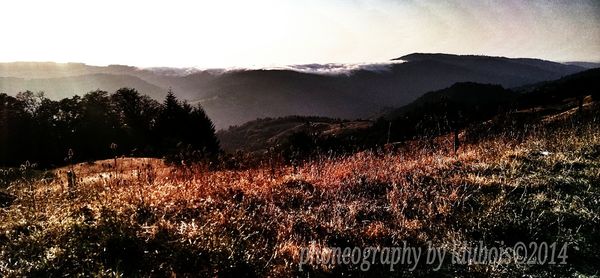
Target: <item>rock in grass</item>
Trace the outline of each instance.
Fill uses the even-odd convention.
[[[283,183],[282,186],[286,188],[287,189],[297,189],[303,191],[305,191],[311,193],[315,191],[315,190],[314,186],[310,183],[303,180],[290,180]]]
[[[0,207],[3,208],[9,207],[13,202],[17,198],[11,195],[0,191]]]

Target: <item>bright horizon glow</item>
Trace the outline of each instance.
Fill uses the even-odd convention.
[[[225,0],[197,1],[172,0],[168,1],[130,1],[120,0],[88,1],[66,0],[16,0],[1,2],[0,7],[0,24],[2,28],[0,48],[0,62],[30,61],[79,62],[94,65],[122,64],[143,67],[189,67],[206,68],[261,67],[318,63],[376,63],[414,52],[428,52],[538,58],[557,61],[600,61],[600,1],[429,1],[363,0],[303,1],[281,0],[239,1]]]

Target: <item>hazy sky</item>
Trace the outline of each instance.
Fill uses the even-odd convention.
[[[197,1],[57,0],[1,0],[0,5],[0,61],[33,61],[82,62],[99,65],[120,64],[151,66],[241,67],[334,62],[340,63],[377,62],[414,52],[434,52],[495,55],[514,57],[534,57],[560,61],[579,60],[600,61],[600,1],[518,1],[504,0],[494,1],[340,0],[277,0],[241,1],[221,0]]]

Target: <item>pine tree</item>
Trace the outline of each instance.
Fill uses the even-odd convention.
[[[162,138],[162,146],[168,153],[167,157],[173,162],[178,162],[182,160],[216,159],[220,149],[214,125],[208,117],[200,105],[194,107],[187,103],[179,101],[170,89],[163,104],[163,105],[157,129],[158,136]]]

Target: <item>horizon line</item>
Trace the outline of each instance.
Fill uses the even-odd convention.
[[[521,59],[534,59],[560,63],[600,63],[600,59],[594,60],[554,60],[537,57],[515,57],[499,55],[473,54],[465,54],[442,52],[413,52],[396,57],[381,61],[369,61],[347,62],[316,62],[300,63],[278,64],[273,63],[260,65],[255,64],[246,66],[241,65],[235,66],[221,67],[201,66],[197,65],[193,66],[168,66],[163,65],[145,66],[141,66],[132,64],[120,63],[91,63],[83,61],[32,60],[22,60],[0,61],[0,64],[36,63],[67,64],[101,67],[133,67],[139,69],[158,69],[162,68],[167,69],[186,69],[209,70],[236,70],[253,69],[257,70],[262,69],[273,69],[298,66],[315,65],[348,65],[393,63],[403,57],[416,54],[435,55],[473,56],[496,58]]]

